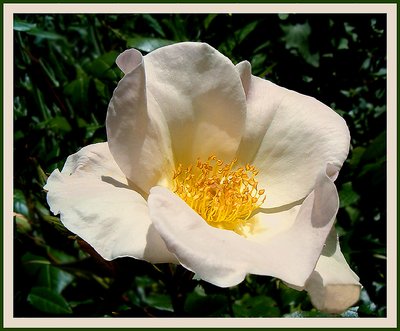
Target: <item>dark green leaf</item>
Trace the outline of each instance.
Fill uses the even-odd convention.
[[[55,315],[66,315],[72,313],[72,309],[64,298],[59,294],[47,288],[43,287],[33,287],[30,292],[27,299],[29,303],[37,309],[43,312]]]
[[[364,288],[361,292],[360,299],[361,304],[359,308],[359,312],[363,314],[371,315],[375,315],[376,313],[377,307],[375,303],[370,299],[370,297],[365,289]]]
[[[64,37],[56,33],[39,29],[40,28],[33,28],[29,30],[27,30],[27,33],[41,39],[54,40],[65,40]]]
[[[236,31],[237,40],[239,44],[243,42],[249,35],[251,33],[255,30],[259,22],[258,21],[254,21],[250,23],[243,28],[239,29],[241,30]]]
[[[358,208],[350,207],[352,206],[346,206],[345,209],[353,225],[357,220],[358,220],[361,213],[360,212]]]
[[[53,261],[59,264],[67,263],[76,262],[76,258],[74,256],[70,255],[63,251],[50,247],[47,248],[47,253],[49,257]]]
[[[51,117],[51,113],[45,102],[44,93],[45,93],[49,92],[47,91],[42,92],[42,90],[40,90],[35,86],[33,86],[33,91],[36,101],[36,102],[39,106],[39,108],[41,111],[42,119],[47,120],[49,120]]]
[[[27,274],[31,277],[36,277],[39,272],[40,268],[44,265],[49,265],[50,263],[47,259],[41,256],[36,255],[29,252],[25,254],[21,257],[22,265],[24,268]]]
[[[64,91],[66,95],[70,96],[72,101],[73,105],[83,107],[87,105],[88,103],[88,98],[89,80],[90,82],[89,77],[85,76],[83,76],[74,80],[69,83],[64,87]]]
[[[209,14],[209,16],[208,14],[204,20],[203,24],[205,29],[207,30],[212,22],[217,16],[217,14]]]
[[[174,41],[165,39],[155,38],[135,37],[136,38],[132,38],[127,41],[127,47],[132,47],[144,52],[149,52],[153,51],[158,48],[169,45],[175,43]]]
[[[357,41],[358,38],[358,34],[355,32],[353,31],[355,30],[354,26],[351,25],[347,22],[345,22],[344,25],[345,25],[345,29],[348,34],[352,39],[353,41]]]
[[[62,270],[57,267],[50,265],[41,265],[36,284],[37,286],[46,287],[57,293],[61,293],[73,280],[73,276],[70,274]]]
[[[23,215],[22,214],[14,213],[14,218],[16,226],[16,230],[21,233],[26,234],[32,231],[32,227],[30,223],[27,218]]]
[[[28,253],[23,256],[22,261],[24,269],[27,271],[34,280],[37,286],[49,288],[55,292],[60,293],[70,284],[73,279],[72,275],[66,272],[55,266],[51,265],[50,261],[46,258]]]
[[[61,222],[59,218],[54,216],[48,215],[42,215],[43,220],[44,220],[54,227],[56,230],[64,234],[65,235],[69,235],[71,234],[65,227]]]
[[[380,68],[378,72],[372,74],[375,76],[381,76],[386,77],[387,73],[387,69],[385,68]]]
[[[239,300],[235,301],[233,306],[233,310],[235,317],[264,317],[262,316],[271,317],[280,316],[280,311],[278,307],[276,302],[270,297],[262,295],[258,296],[253,296],[246,294]]]
[[[72,130],[71,126],[66,118],[61,116],[56,116],[48,121],[47,123],[47,127],[51,130],[63,132],[68,132]]]
[[[377,182],[381,182],[385,180],[386,170],[386,157],[384,157],[379,160],[378,161],[373,163],[369,163],[364,166],[363,167],[358,175],[361,181],[362,180],[369,180],[373,179],[374,184],[380,184]],[[372,184],[371,181],[370,184]]]
[[[14,132],[14,141],[16,141],[24,138],[24,134],[21,130],[17,130],[19,131]]]
[[[59,87],[60,84],[55,76],[53,69],[46,63],[46,61],[41,58],[39,61],[40,64],[47,76],[51,81],[55,87]]]
[[[116,74],[112,69],[112,65],[113,66],[118,55],[118,53],[113,51],[106,53],[97,58],[93,61],[84,66],[88,72],[95,77],[100,78],[104,78],[112,80],[120,78]]]
[[[279,286],[280,296],[280,300],[283,306],[287,306],[291,309],[292,309],[297,306],[299,302],[305,303],[305,302],[309,301],[309,297],[307,295],[305,291],[298,291],[288,287],[281,282],[280,281]]]
[[[146,20],[150,27],[154,29],[160,36],[164,38],[166,37],[164,32],[161,26],[158,22],[156,18],[155,19],[152,15],[146,14],[144,14],[143,17]]]
[[[304,60],[316,68],[319,64],[319,53],[311,53],[309,46],[309,39],[311,32],[311,28],[308,22],[303,24],[287,25],[281,24],[281,27],[285,34],[283,38],[286,43],[286,49],[293,49],[297,50],[304,59]]]
[[[346,207],[351,205],[357,202],[360,198],[359,194],[354,191],[351,182],[348,182],[343,184],[339,192],[340,203],[340,207]]]
[[[15,20],[14,22],[13,29],[16,31],[29,31],[35,28],[37,24],[25,22],[23,21]]]
[[[189,294],[185,302],[184,307],[185,312],[191,316],[221,316],[222,313],[226,311],[228,304],[228,297],[220,294],[213,294],[207,295],[203,292],[201,288],[197,287],[195,291]]]
[[[351,307],[351,308],[347,310],[341,314],[341,317],[348,318],[355,318],[359,317],[358,315],[358,311],[359,307]]]
[[[345,38],[341,38],[339,41],[339,43],[337,47],[339,48],[337,49],[349,49],[348,42],[349,41]]]
[[[358,166],[364,154],[366,149],[363,147],[359,146],[355,148],[354,148],[353,152],[352,150],[351,159],[348,161],[350,162],[350,166],[354,169]]]
[[[144,303],[150,306],[160,310],[171,311],[172,313],[173,309],[170,296],[163,294],[154,294],[145,297]]]
[[[38,176],[39,184],[43,187],[46,183],[48,177],[43,170],[39,164],[38,164],[36,168],[37,168],[37,172]]]
[[[108,93],[107,86],[103,81],[95,77],[94,82],[96,89],[97,92],[100,97],[107,98],[108,100],[109,96]]]
[[[286,20],[289,16],[289,14],[278,14],[280,20]]]
[[[29,208],[28,208],[26,199],[24,193],[20,190],[16,189],[15,191],[14,189],[14,211],[27,217],[29,217]]]
[[[267,58],[267,55],[262,53],[259,53],[254,56],[251,61],[252,69],[255,74],[261,75],[260,71],[265,70],[264,73],[265,75],[270,68],[265,68],[265,62]]]
[[[374,161],[376,161],[386,156],[386,132],[382,132],[372,141],[363,154],[362,161],[364,163]]]

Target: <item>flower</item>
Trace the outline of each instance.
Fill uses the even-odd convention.
[[[350,137],[345,121],[331,109],[313,98],[294,92],[252,75],[250,63],[245,61],[236,65],[208,44],[186,42],[163,47],[143,57],[137,50],[130,49],[119,55],[116,62],[124,74],[111,99],[106,117],[107,142],[86,146],[68,158],[61,172],[56,169],[49,177],[46,185],[47,199],[53,213],[60,213],[62,224],[87,242],[106,260],[127,256],[155,263],[179,263],[205,281],[223,287],[237,285],[248,273],[277,277],[293,288],[308,291],[315,306],[322,311],[335,313],[342,312],[358,300],[361,286],[340,251],[334,223],[339,204],[334,181],[348,153]]]

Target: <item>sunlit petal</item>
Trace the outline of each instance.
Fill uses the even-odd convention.
[[[240,159],[252,163],[260,169],[259,181],[261,186],[266,188],[267,197],[264,206],[271,208],[289,204],[303,198],[312,191],[317,173],[328,163],[332,164],[339,170],[348,154],[350,139],[348,127],[342,118],[328,107],[315,99],[281,87],[268,81],[251,75],[249,62],[242,62],[237,67],[242,79],[247,98],[247,111],[246,128],[238,154]]]

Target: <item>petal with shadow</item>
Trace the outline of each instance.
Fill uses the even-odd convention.
[[[107,143],[87,146],[68,158],[62,172],[57,169],[50,175],[44,188],[47,192],[47,200],[51,210],[55,214],[60,214],[61,221],[67,229],[76,234],[91,245],[104,259],[109,260],[119,257],[128,256],[149,261],[155,263],[176,261],[175,257],[167,250],[165,244],[154,228],[149,217],[147,203],[141,195],[130,188],[120,169],[116,165],[108,149]]]

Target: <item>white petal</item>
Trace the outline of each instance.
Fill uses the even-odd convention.
[[[128,180],[118,166],[112,156],[109,150],[108,144],[106,142],[89,145],[84,147],[77,152],[68,157],[61,172],[69,175],[70,174],[80,172],[84,172],[96,177],[104,181],[110,180],[117,181],[123,186],[128,184]]]
[[[52,212],[60,215],[60,219],[67,229],[76,234],[91,245],[102,257],[108,260],[124,256],[128,256],[153,262],[168,262],[175,261],[174,256],[168,252],[164,243],[152,225],[149,218],[147,204],[141,195],[131,189],[124,180],[120,171],[111,157],[106,144],[96,144],[84,148],[77,153],[69,157],[62,172],[56,170],[50,175],[44,188],[47,192],[47,200]]]
[[[138,51],[131,49],[121,54],[117,59],[117,63],[125,74],[115,90],[108,109],[106,123],[108,141],[111,153],[124,174],[138,187],[147,193],[152,186],[163,181],[166,175],[172,174],[172,157],[168,130],[157,106],[146,94],[146,79],[142,55]]]
[[[339,170],[348,154],[350,138],[348,128],[344,120],[330,108],[315,99],[278,86],[268,81],[251,75],[250,66],[246,61],[237,65],[247,97],[247,106],[248,110],[245,130],[238,154],[240,159],[244,162],[252,162],[260,171],[258,178],[261,187],[265,189],[267,197],[264,206],[269,208],[281,206],[301,199],[311,192],[317,174],[327,163],[331,163]]]
[[[249,243],[243,238],[231,231],[218,229],[211,227],[195,212],[177,196],[165,188],[161,187],[155,187],[151,189],[148,201],[149,205],[150,216],[156,228],[166,243],[169,250],[175,254],[182,265],[196,273],[202,279],[221,287],[232,286],[237,284],[243,280],[252,263],[258,264],[262,263],[262,257],[255,248],[261,248],[261,246],[253,243]]]
[[[236,69],[238,72],[240,76],[243,88],[245,92],[246,96],[246,98],[248,98],[248,94],[251,83],[252,76],[251,73],[251,63],[245,60],[241,62],[236,65]]]
[[[340,250],[339,242],[337,236],[336,231],[332,229],[321,256],[318,261],[315,270],[311,275],[306,284],[305,288],[308,292],[314,306],[321,311],[332,313],[341,313],[357,302],[360,296],[361,286],[359,282],[359,278],[350,268]]]
[[[229,162],[234,157],[239,144],[244,127],[246,112],[245,96],[239,75],[231,61],[209,45],[201,43],[184,42],[157,49],[144,57],[146,72],[148,92],[154,97],[167,121],[171,137],[175,160],[181,163],[191,163],[199,157],[205,159],[212,154]]]
[[[303,203],[297,214],[294,222],[290,227],[271,236],[255,238],[244,238],[231,231],[218,229],[211,227],[181,199],[170,191],[161,187],[152,188],[148,200],[150,216],[157,230],[166,243],[168,249],[176,255],[180,263],[197,274],[203,279],[216,285],[224,287],[235,285],[242,281],[247,273],[273,276],[298,286],[303,286],[313,270],[321,253],[325,241],[334,221],[338,206],[338,199],[336,189],[330,178],[324,173],[319,176],[314,192],[309,195]]]

